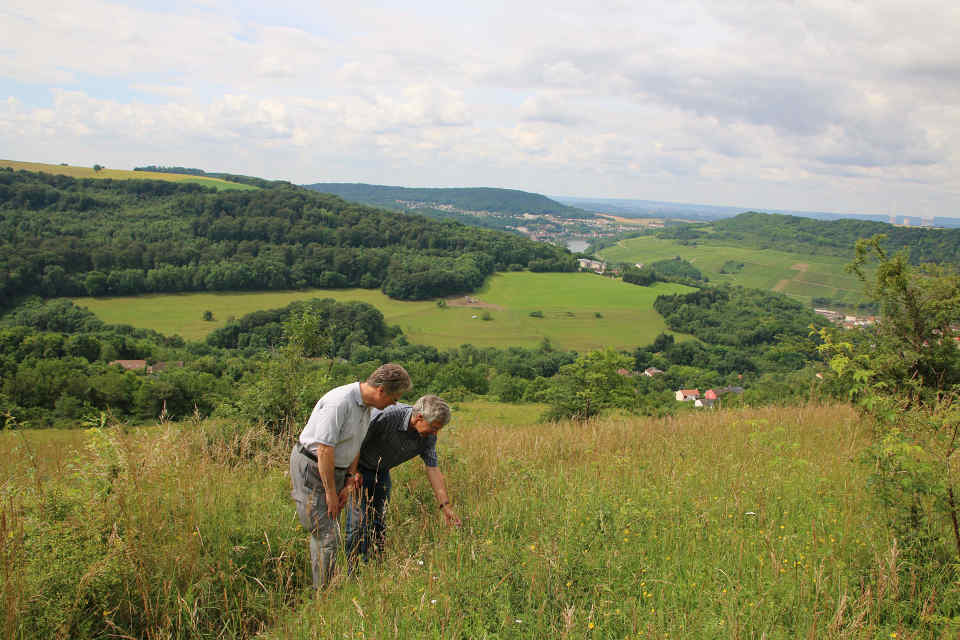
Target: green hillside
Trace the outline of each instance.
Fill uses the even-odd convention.
[[[173,181],[145,180],[143,172],[130,172],[129,180],[96,180],[0,168],[0,308],[23,296],[92,296],[199,291],[273,290],[358,287],[381,290],[394,299],[416,300],[473,291],[496,270],[573,271],[577,265],[568,250],[503,232],[489,231],[361,205],[285,183],[267,183],[267,187],[217,192],[193,181],[209,179],[176,173]]]
[[[304,186],[310,189],[326,193],[330,193],[351,201],[398,210],[414,209],[421,205],[435,208],[448,207],[463,211],[515,214],[549,214],[566,218],[593,218],[594,214],[578,208],[564,205],[542,195],[517,190],[494,188],[414,188],[353,183],[315,183]]]
[[[735,217],[715,222],[712,227],[714,241],[757,248],[774,248],[782,250],[823,255],[852,256],[852,248],[858,239],[883,234],[887,236],[884,247],[891,252],[907,249],[914,264],[929,262],[960,264],[960,228],[945,229],[902,227],[876,221],[847,219],[826,221],[788,215],[748,212]]]
[[[796,253],[772,249],[759,249],[706,240],[693,244],[650,236],[625,239],[599,252],[603,259],[616,263],[648,263],[679,256],[691,262],[714,284],[729,283],[747,287],[782,292],[808,302],[816,298],[827,298],[854,305],[861,300],[862,285],[856,277],[843,271],[850,258],[810,253]]]

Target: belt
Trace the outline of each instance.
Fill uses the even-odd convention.
[[[312,452],[308,449],[303,446],[298,444],[298,452],[305,456],[314,462],[318,462],[317,456]]]
[[[298,449],[299,453],[316,463],[318,462],[317,456],[307,448],[299,444],[298,445]],[[335,470],[340,471],[345,471],[348,467],[335,467]]]

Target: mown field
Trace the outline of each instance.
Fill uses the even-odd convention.
[[[354,576],[339,575],[321,598],[311,597],[306,537],[297,524],[286,478],[289,438],[215,421],[124,431],[115,427],[91,433],[77,452],[54,431],[39,439],[0,433],[7,455],[2,462],[0,624],[5,637],[270,638],[937,638],[957,636],[958,594],[953,569],[921,566],[891,536],[867,486],[868,469],[856,462],[870,434],[848,405],[687,412],[668,419],[613,417],[586,423],[535,423],[538,407],[475,402],[455,406],[454,421],[440,436],[441,464],[464,527],[452,531],[442,523],[419,461],[410,462],[395,472],[386,554]],[[44,465],[57,455],[66,460],[58,473]]]
[[[854,276],[845,272],[844,267],[851,259],[837,257],[717,245],[706,243],[693,246],[684,246],[675,241],[649,237],[626,239],[614,246],[602,250],[600,254],[605,260],[613,262],[648,263],[679,256],[691,262],[713,282],[731,282],[745,287],[779,291],[808,302],[815,297],[826,297],[849,303],[861,302],[862,285]],[[741,271],[731,274],[724,274],[719,271],[729,261],[744,263]]]
[[[106,168],[96,171],[91,167],[86,167],[5,160],[0,159],[0,167],[9,167],[15,170],[38,172],[69,176],[75,178],[91,178],[104,179],[108,178],[122,180],[135,179],[146,180],[146,179],[196,183],[222,190],[240,189],[245,190],[257,188],[250,185],[236,183],[216,178],[179,174],[112,169]]]
[[[370,303],[383,313],[388,324],[398,324],[411,342],[453,348],[466,343],[481,347],[534,346],[548,337],[557,347],[582,351],[603,347],[630,348],[651,342],[658,334],[667,330],[663,320],[651,307],[657,295],[689,291],[685,286],[661,282],[652,287],[640,287],[588,273],[575,274],[510,272],[492,276],[481,290],[471,295],[486,305],[439,307],[435,301],[404,302],[390,299],[378,290],[353,289],[242,293],[210,293],[151,295],[126,298],[76,298],[74,302],[89,309],[106,322],[154,329],[168,335],[177,334],[192,340],[201,339],[211,331],[226,324],[227,320],[258,310],[283,307],[295,300],[328,297],[339,301],[356,300]],[[214,321],[203,321],[203,313],[208,310],[214,313]],[[542,311],[544,318],[530,317],[533,311]],[[483,319],[486,312],[491,320]]]

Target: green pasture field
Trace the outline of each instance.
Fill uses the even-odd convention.
[[[649,237],[642,237],[623,240],[616,245],[602,250],[599,254],[609,262],[648,263],[679,256],[691,262],[713,282],[729,282],[745,287],[780,291],[810,303],[813,297],[826,297],[850,303],[861,302],[862,285],[856,277],[844,271],[844,266],[852,260],[847,258],[718,245],[708,243],[685,247],[675,241]],[[737,273],[724,275],[719,271],[727,261],[743,262],[744,268]]]
[[[585,422],[535,423],[535,407],[478,401],[456,404],[452,423],[439,437],[440,465],[462,527],[445,526],[419,460],[395,468],[384,555],[347,576],[342,555],[330,589],[315,598],[310,585],[308,537],[298,523],[289,494],[290,435],[274,436],[257,427],[217,420],[126,430],[115,428],[82,432],[84,455],[64,473],[46,473],[15,447],[11,456],[21,471],[4,483],[0,511],[4,579],[0,584],[0,627],[7,638],[66,637],[87,638],[438,638],[642,638],[955,638],[960,604],[956,566],[950,562],[949,522],[942,522],[943,564],[896,541],[869,486],[870,468],[857,463],[872,433],[848,404],[691,412],[663,419],[616,416]],[[66,432],[44,432],[49,452]]]
[[[76,178],[86,178],[126,180],[132,179],[149,180],[161,180],[179,182],[189,182],[211,187],[221,190],[246,190],[258,188],[251,185],[236,183],[216,178],[190,175],[141,171],[123,170],[105,168],[97,171],[90,167],[67,166],[63,165],[5,160],[0,159],[0,167],[9,167],[15,170],[20,170],[70,176]]]
[[[119,298],[75,298],[74,302],[89,309],[106,322],[153,329],[168,335],[178,334],[188,340],[199,340],[218,327],[224,326],[230,317],[239,317],[253,311],[283,307],[295,300],[329,297],[341,301],[362,301],[377,307],[384,315],[387,323],[399,325],[411,342],[446,348],[468,343],[481,347],[535,346],[547,337],[559,348],[585,351],[603,347],[628,348],[650,343],[661,332],[669,332],[662,318],[651,308],[657,295],[689,291],[688,287],[670,283],[659,283],[652,287],[641,287],[589,273],[545,273],[511,272],[491,276],[480,291],[471,295],[481,302],[476,305],[439,307],[435,301],[408,302],[392,300],[378,290],[354,289],[289,291],[281,292],[164,294]],[[203,312],[213,311],[214,321],[202,321]],[[530,317],[532,311],[542,311],[544,318]],[[483,319],[486,312],[492,318],[488,321]]]

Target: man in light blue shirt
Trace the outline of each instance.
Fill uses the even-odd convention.
[[[319,589],[327,585],[332,575],[337,549],[341,542],[337,517],[355,486],[359,451],[369,426],[372,408],[383,409],[393,404],[412,386],[409,375],[401,365],[385,364],[372,373],[366,381],[349,384],[331,390],[318,401],[290,456],[291,495],[296,503],[299,522],[310,534],[311,565],[314,588]]]

